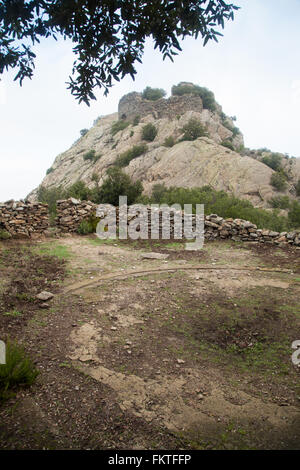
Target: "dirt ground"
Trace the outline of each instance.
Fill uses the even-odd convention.
[[[300,370],[292,362],[292,342],[300,339],[300,250],[295,248],[279,248],[227,241],[205,243],[203,250],[197,252],[185,251],[183,242],[152,241],[101,241],[92,236],[78,236],[32,242],[3,242],[0,246],[0,339],[13,338],[22,343],[40,372],[34,386],[17,390],[14,397],[0,406],[0,449],[300,449]],[[36,299],[36,295],[43,290],[51,291],[55,298],[45,303]]]

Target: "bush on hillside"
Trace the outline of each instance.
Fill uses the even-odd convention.
[[[287,188],[286,176],[283,172],[279,171],[277,171],[271,175],[270,184],[278,191],[285,191]]]
[[[162,144],[166,147],[172,147],[174,146],[176,142],[173,136],[171,136],[167,137],[164,141],[164,144]]]
[[[201,122],[196,119],[192,118],[188,122],[181,130],[184,134],[182,138],[181,137],[181,141],[193,141],[200,137],[206,136],[207,134],[206,130],[202,124],[201,123]]]
[[[133,122],[133,126],[137,126],[139,124],[140,120],[140,115],[136,115],[134,118]]]
[[[141,181],[132,182],[131,178],[126,174],[119,168],[115,167],[112,167],[107,170],[107,177],[101,187],[97,190],[95,199],[97,203],[106,203],[111,204],[115,206],[119,206],[119,196],[127,196],[127,201],[128,205],[136,203],[137,198],[143,193],[143,187]]]
[[[128,127],[130,123],[127,121],[123,120],[119,120],[114,123],[113,124],[111,128],[111,133],[113,136],[119,132],[119,131],[123,130]]]
[[[98,184],[99,180],[100,180],[100,176],[97,172],[93,172],[91,179],[91,180],[97,184]]]
[[[205,215],[215,213],[224,218],[239,218],[248,220],[255,224],[260,228],[265,228],[281,232],[287,230],[290,225],[287,217],[279,216],[275,209],[273,212],[262,209],[257,209],[248,201],[242,200],[223,191],[217,191],[208,186],[197,188],[184,188],[176,187],[166,188],[163,184],[158,184],[153,187],[150,203],[156,203],[160,204],[165,203],[169,205],[176,203],[180,204],[182,207],[186,204],[191,204],[195,207],[196,204],[204,204]]]
[[[290,200],[288,196],[276,196],[272,198],[271,198],[269,202],[272,207],[275,208],[284,209],[288,209],[290,206]]]
[[[94,160],[96,153],[94,149],[93,149],[83,154],[83,159],[86,160]]]
[[[214,94],[209,90],[207,88],[198,86],[198,85],[179,84],[173,86],[171,91],[173,96],[181,96],[185,94],[192,94],[197,95],[201,97],[203,103],[203,107],[212,111],[215,111],[216,105]]]
[[[221,144],[223,146],[230,149],[230,150],[235,151],[234,145],[230,141],[226,140],[227,141],[222,141]]]
[[[71,197],[76,199],[85,200],[89,200],[91,197],[92,191],[88,188],[84,182],[79,180],[72,185],[66,188],[65,195],[66,199]]]
[[[142,140],[149,141],[147,142],[152,142],[155,138],[157,134],[157,128],[151,123],[149,123],[144,126],[143,125],[142,134]]]
[[[300,229],[300,203],[296,201],[293,201],[290,206],[290,209],[288,215],[289,222],[291,227]]]
[[[271,153],[270,155],[266,156],[263,157],[261,161],[275,171],[279,171],[281,169],[282,161],[282,156],[278,153]]]
[[[140,156],[146,152],[147,150],[147,145],[145,144],[141,144],[139,145],[133,146],[133,147],[125,152],[124,152],[118,156],[115,162],[115,165],[120,168],[125,167],[129,165],[130,161]]]
[[[163,89],[157,88],[152,88],[148,86],[143,90],[142,97],[144,99],[146,99],[151,101],[155,101],[162,98],[166,95],[166,93]]]
[[[88,133],[88,129],[84,128],[85,129],[80,130],[80,135],[83,137],[84,136]]]

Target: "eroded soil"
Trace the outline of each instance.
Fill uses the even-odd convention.
[[[300,370],[291,363],[291,343],[300,338],[299,275],[299,249],[275,249],[231,242],[206,243],[203,250],[197,252],[185,251],[183,243],[161,241],[103,242],[93,237],[74,236],[31,245],[11,242],[1,244],[0,261],[0,338],[13,337],[22,343],[40,371],[37,381],[31,388],[18,390],[15,396],[0,407],[0,446],[4,449],[157,449],[300,449]],[[41,290],[50,291],[56,295],[46,306],[34,297]],[[166,253],[167,259],[144,259],[143,253]]]

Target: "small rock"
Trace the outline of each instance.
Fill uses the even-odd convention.
[[[184,364],[185,362],[185,361],[181,359],[177,359],[177,363],[180,364]]]
[[[46,301],[52,299],[54,296],[55,295],[51,293],[46,291],[43,291],[37,295],[36,298],[39,300]]]
[[[158,253],[154,252],[149,252],[151,253],[146,253],[141,255],[142,259],[163,259],[163,260],[169,257],[169,254]]]

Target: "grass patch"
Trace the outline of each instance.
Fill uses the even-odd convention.
[[[38,372],[31,360],[26,355],[22,346],[19,345],[15,342],[9,340],[6,344],[6,364],[0,364],[0,403],[3,402],[13,396],[15,391],[20,387],[24,387],[32,385],[38,374]]]
[[[38,254],[50,256],[54,256],[60,259],[68,259],[72,257],[72,255],[69,249],[65,246],[61,245],[57,245],[53,243],[47,243],[33,249],[38,253]]]
[[[123,130],[128,127],[130,123],[126,121],[122,120],[118,121],[117,121],[112,125],[111,129],[111,133],[113,136],[117,134],[119,131]]]

